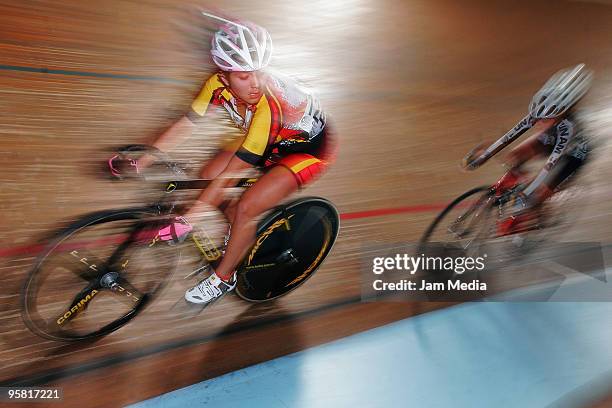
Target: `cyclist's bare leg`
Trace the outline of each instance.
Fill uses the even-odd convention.
[[[273,207],[298,189],[298,184],[292,172],[284,166],[276,166],[265,174],[251,187],[245,192],[234,209],[231,236],[224,256],[217,268],[216,272],[219,277],[224,280],[230,279],[238,264],[254,241],[256,236],[257,217]]]
[[[222,206],[221,209],[224,213],[230,225],[233,223],[236,213],[239,201],[241,201],[238,199],[234,199],[230,201],[226,201]]]
[[[213,179],[223,172],[232,158],[235,154],[235,152],[231,150],[222,150],[212,159],[205,165],[201,172],[200,176],[204,179]],[[236,209],[239,200],[235,199],[227,200],[223,199],[217,207],[224,213],[230,225],[232,224]]]
[[[214,180],[216,178],[227,168],[229,162],[235,155],[235,151],[231,150],[221,150],[210,160],[206,164],[202,169],[199,176],[204,179]],[[217,208],[223,212],[231,223],[231,218],[227,215],[227,210],[232,207],[234,201],[226,201],[224,197],[220,197],[216,200],[212,200],[215,202],[208,203]],[[196,207],[194,206],[184,215],[186,216],[197,213]]]
[[[225,196],[221,194],[206,194],[208,189],[204,189],[200,195],[199,199],[189,208],[183,213],[183,217],[193,224],[198,224],[201,217],[210,211],[217,209],[225,213],[228,207],[231,207],[231,201],[226,201]],[[220,151],[210,160],[206,164],[201,171],[200,175],[203,179],[216,180],[227,168],[229,164],[235,156],[235,152],[230,150],[225,149]]]

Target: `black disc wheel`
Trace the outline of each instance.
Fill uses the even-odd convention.
[[[333,204],[323,198],[304,198],[277,209],[267,216],[259,226],[255,243],[238,269],[237,294],[247,301],[258,302],[272,300],[288,293],[301,285],[314,274],[329,253],[337,237],[339,229],[339,215]]]

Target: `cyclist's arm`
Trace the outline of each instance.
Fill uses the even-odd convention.
[[[213,94],[216,88],[224,86],[219,80],[216,74],[208,79],[201,91],[192,104],[189,112],[182,117],[169,128],[160,135],[152,145],[162,151],[168,151],[188,137],[192,135],[194,128],[195,130],[197,120],[204,116],[213,98]],[[146,167],[154,161],[153,157],[149,155],[144,155],[138,162],[139,167]]]
[[[182,142],[186,138],[190,136],[195,128],[195,124],[186,115],[182,117],[169,128],[160,135],[154,143],[153,146],[162,151],[167,151],[171,149],[176,145]]]
[[[464,167],[469,170],[473,170],[479,167],[523,134],[533,126],[533,120],[530,115],[526,115],[513,129],[509,131],[476,157],[471,157],[475,152],[470,152],[464,159]]]
[[[279,121],[274,118],[266,97],[264,96],[257,105],[257,108],[252,120],[249,130],[242,144],[235,155],[243,161],[252,165],[256,165],[262,158],[265,153],[271,138],[273,139],[276,135],[272,133],[279,133],[272,128],[277,126]]]
[[[510,152],[506,160],[506,165],[511,168],[517,168],[521,166],[526,162],[535,156],[545,154],[546,150],[545,144],[543,143],[542,138],[548,130],[554,123],[545,123],[540,121],[535,127],[536,131],[533,135],[528,138],[516,148]]]
[[[258,104],[256,112],[249,127],[249,130],[241,146],[229,162],[227,166],[207,188],[202,193],[198,199],[198,201],[217,206],[223,201],[223,189],[234,186],[240,179],[235,176],[242,171],[254,167],[259,163],[266,151],[271,132],[273,120],[268,103],[263,97]]]
[[[566,150],[571,140],[575,134],[575,130],[573,125],[569,120],[564,120],[557,126],[556,131],[557,133],[556,142],[550,155],[544,167],[537,176],[523,192],[525,195],[529,195],[539,187],[545,179],[548,174]]]

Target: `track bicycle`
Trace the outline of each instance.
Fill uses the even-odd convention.
[[[119,150],[122,157],[134,159],[146,153],[156,157],[156,165],[173,174],[176,178],[159,184],[164,197],[148,206],[100,211],[84,215],[46,240],[23,286],[21,300],[22,317],[27,327],[34,333],[44,338],[59,341],[76,341],[95,338],[111,333],[129,322],[158,296],[181,262],[181,252],[190,245],[196,248],[202,259],[199,265],[189,276],[205,271],[210,263],[221,259],[225,246],[215,244],[203,226],[196,228],[185,242],[172,246],[150,235],[174,218],[178,203],[173,197],[180,190],[204,189],[211,180],[185,178],[185,172],[160,151],[145,145],[129,145]],[[268,212],[258,224],[256,240],[237,269],[236,295],[249,302],[266,302],[287,294],[304,284],[317,270],[331,251],[339,230],[339,215],[334,205],[324,198],[307,197],[279,206]],[[238,181],[237,188],[249,188],[258,178],[243,178]]]

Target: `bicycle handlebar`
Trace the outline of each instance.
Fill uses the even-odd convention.
[[[122,146],[117,149],[118,156],[124,159],[131,156],[140,155],[139,158],[146,154],[153,156],[156,160],[156,162],[162,165],[176,176],[180,177],[185,175],[184,170],[166,154],[153,146],[142,144],[132,144],[130,145]]]

